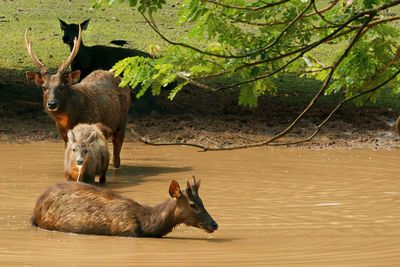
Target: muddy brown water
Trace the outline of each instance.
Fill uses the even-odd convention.
[[[398,266],[400,259],[400,192],[399,161],[400,151],[392,150],[343,149],[329,150],[307,150],[295,148],[262,148],[240,151],[203,153],[189,147],[153,147],[135,143],[125,143],[122,152],[122,166],[119,171],[110,167],[107,186],[143,204],[154,205],[167,199],[170,179],[177,179],[183,187],[186,179],[193,174],[202,180],[200,194],[209,212],[219,224],[219,229],[211,235],[199,229],[180,226],[163,238],[126,238],[105,236],[81,235],[42,230],[31,226],[30,219],[37,197],[52,184],[63,180],[63,143],[35,143],[21,145],[0,144],[0,265],[46,265],[175,266],[252,266],[285,266],[289,265],[320,266]]]

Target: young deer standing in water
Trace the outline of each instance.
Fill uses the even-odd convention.
[[[120,165],[120,152],[124,138],[129,106],[130,106],[130,90],[128,86],[121,88],[119,87],[120,79],[107,71],[99,70],[93,72],[80,82],[80,71],[78,70],[66,74],[66,70],[79,51],[79,45],[81,41],[81,31],[79,26],[78,39],[74,41],[74,45],[71,53],[68,59],[61,65],[56,74],[50,74],[47,69],[34,54],[32,49],[32,45],[27,36],[28,28],[25,32],[25,39],[28,52],[32,60],[40,71],[40,74],[33,72],[26,72],[27,79],[42,87],[43,91],[43,104],[46,111],[56,123],[57,130],[64,141],[66,146],[68,140],[67,135],[67,131],[79,123],[101,123],[111,129],[112,133],[113,151],[113,164],[117,169]]]
[[[155,207],[143,206],[133,200],[123,197],[117,193],[88,184],[72,182],[67,182],[56,184],[49,188],[37,201],[32,220],[34,225],[44,229],[85,234],[107,235],[141,237],[161,237],[171,232],[174,227],[182,223],[191,226],[203,229],[210,234],[217,229],[218,225],[205,209],[198,193],[200,182],[193,177],[194,184],[187,183],[187,187],[183,192],[175,180],[171,181],[169,192],[171,198]]]
[[[95,176],[99,175],[99,183],[106,183],[106,174],[109,163],[109,153],[107,139],[110,134],[111,130],[100,123],[94,124],[84,124],[80,123],[71,130],[68,130],[68,142],[65,150],[64,169],[65,176],[67,180],[80,181],[88,183],[95,183]]]

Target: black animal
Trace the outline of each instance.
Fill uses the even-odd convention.
[[[81,40],[79,51],[71,64],[72,71],[79,70],[81,71],[81,80],[92,72],[92,71],[100,69],[105,70],[109,70],[119,61],[127,57],[140,56],[150,58],[150,54],[139,50],[117,47],[105,46],[103,45],[87,46]],[[152,95],[151,90],[147,90],[145,94],[141,98],[136,100],[136,94],[140,89],[140,85],[133,89],[131,96],[133,107],[133,111],[139,115],[145,114],[157,109],[156,98]],[[72,52],[74,38],[77,38],[79,30],[79,24],[69,24],[60,19],[59,20],[61,29],[64,33],[62,39],[64,43],[68,44]],[[90,19],[87,19],[80,24],[82,30],[86,30],[88,26]],[[119,41],[117,44],[122,45]]]
[[[111,69],[115,64],[117,62],[127,57],[141,56],[144,57],[151,57],[151,55],[145,52],[139,50],[115,47],[104,46],[104,45],[87,46],[86,47],[82,40],[80,46],[78,53],[72,62],[71,67],[72,70],[81,70],[81,80],[93,71],[100,69],[107,70]],[[62,39],[64,43],[68,44],[72,52],[74,38],[77,38],[79,29],[79,24],[68,24],[59,18],[61,29],[64,33]],[[88,19],[81,23],[81,29],[86,30],[88,26],[90,19]]]

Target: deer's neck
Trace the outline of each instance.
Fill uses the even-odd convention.
[[[66,95],[63,99],[58,110],[54,112],[49,112],[53,119],[63,128],[67,129],[72,128],[71,125],[72,123],[74,125],[77,118],[81,112],[81,106],[84,101],[78,91],[68,86],[66,89]]]
[[[161,204],[157,206],[153,207],[144,207],[144,212],[142,218],[139,218],[140,223],[141,227],[141,231],[143,236],[154,237],[161,237],[171,232],[174,227],[178,224],[175,220],[175,216],[174,215],[176,207],[176,200],[170,198]]]

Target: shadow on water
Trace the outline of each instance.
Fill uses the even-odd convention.
[[[126,187],[134,186],[146,181],[145,178],[158,175],[167,173],[171,173],[184,172],[192,170],[192,167],[163,167],[141,166],[137,166],[121,165],[119,169],[109,169],[107,173],[107,183],[111,188]],[[175,179],[172,176],[171,179]]]

